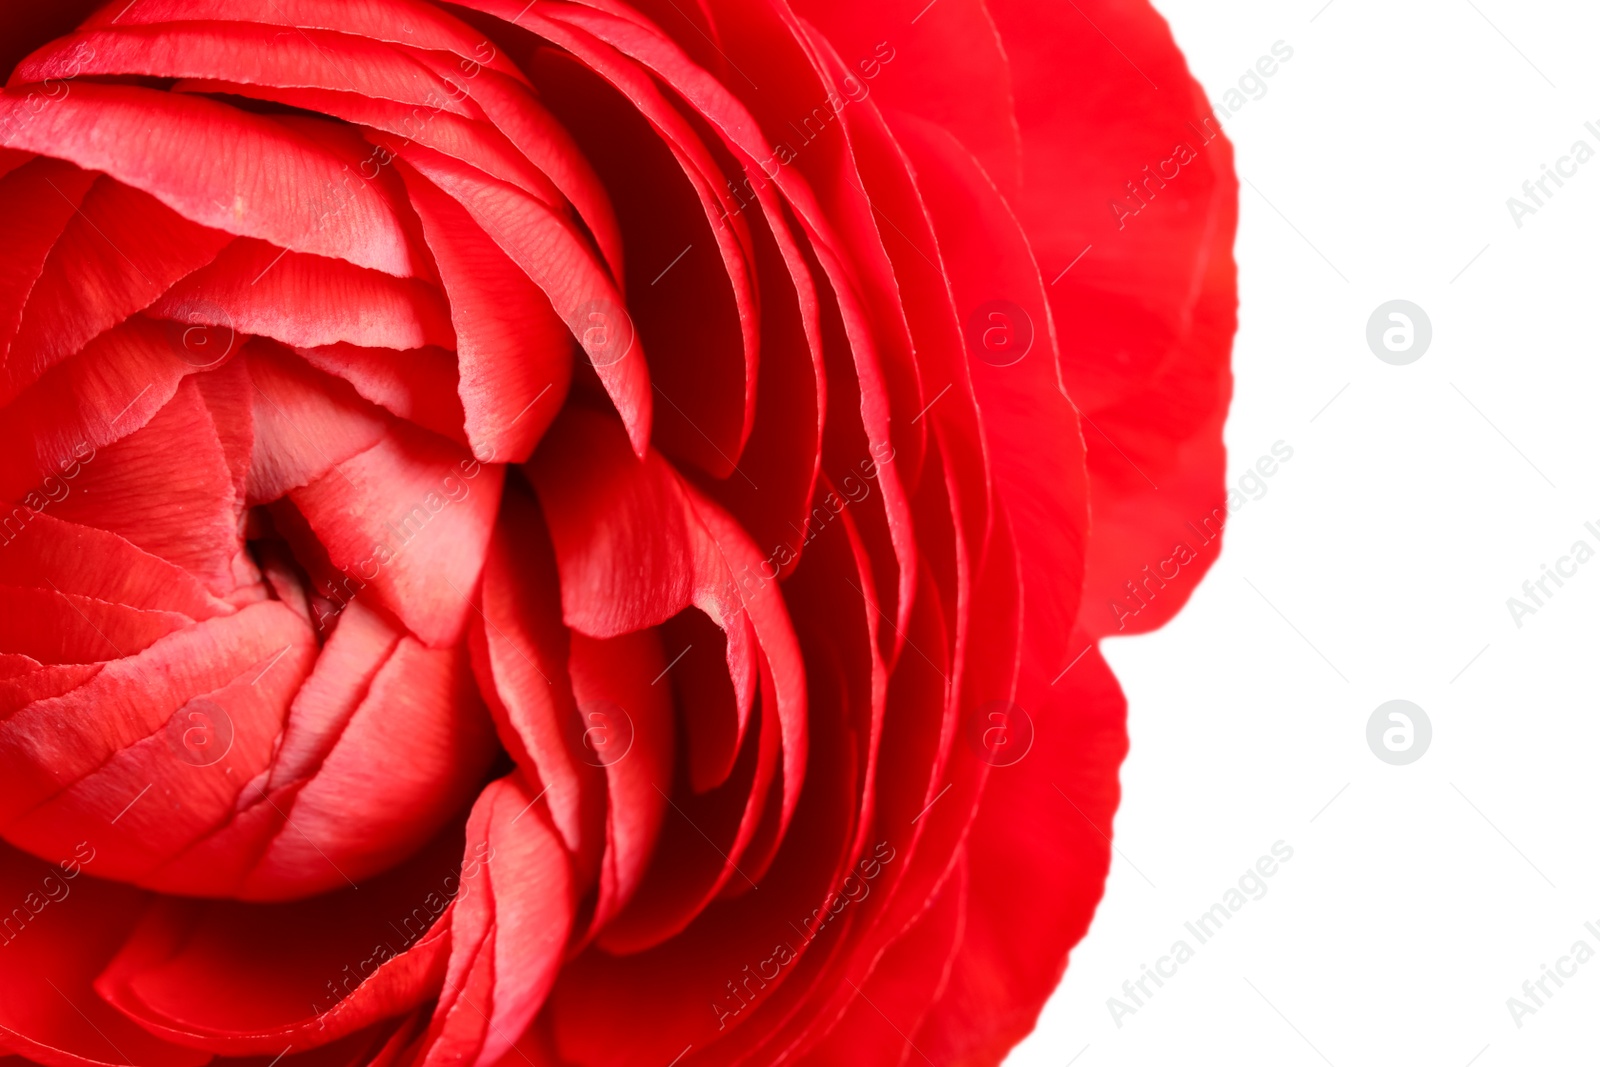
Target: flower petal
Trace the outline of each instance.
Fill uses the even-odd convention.
[[[342,343],[377,348],[410,349],[433,345],[452,349],[456,343],[445,301],[437,290],[415,279],[402,279],[333,259],[289,251],[252,239],[235,239],[210,265],[186,278],[156,301],[147,313],[153,317],[224,327],[243,333],[273,338],[292,347],[312,347]]]
[[[212,260],[228,240],[227,234],[190,223],[151,196],[104,177],[94,184],[53,250],[31,294],[0,385],[0,397],[9,398],[38,379],[44,371],[79,350],[93,338],[151,304],[169,285]]]
[[[8,356],[26,304],[55,245],[72,220],[79,205],[96,180],[95,175],[57,160],[37,157],[0,177],[0,225],[8,235],[8,254],[0,262],[0,364],[8,363]]]
[[[371,681],[364,699],[346,721],[335,745],[297,794],[284,816],[284,825],[239,892],[247,900],[303,895],[315,879],[331,888],[390,868],[436,834],[478,787],[495,753],[490,722],[472,683],[464,649],[434,650],[405,635]]]
[[[863,984],[855,989],[847,1011],[824,1040],[797,1062],[803,1067],[819,1067],[840,1062],[907,1063],[923,1055],[910,1037],[936,1004],[950,979],[963,937],[968,906],[968,869],[964,861],[909,930],[891,944]]]
[[[1088,491],[1084,442],[1076,411],[1061,385],[1055,327],[1046,302],[1045,289],[1026,239],[1006,204],[966,150],[947,133],[917,120],[903,117],[894,129],[915,166],[915,179],[928,208],[957,307],[965,310],[964,323],[969,351],[984,351],[983,333],[994,320],[982,313],[992,300],[1009,308],[999,313],[1013,330],[1012,316],[1029,323],[1033,346],[1013,362],[1008,351],[1002,361],[970,360],[972,382],[989,447],[996,495],[1008,514],[1026,579],[1025,603],[1030,652],[1053,677],[1082,649],[1069,641],[1081,594],[1084,550],[1089,537]]]
[[[293,489],[307,485],[336,466],[373,447],[388,430],[389,421],[375,408],[361,399],[352,385],[312,369],[306,362],[268,342],[253,340],[241,352],[251,380],[254,439],[248,481],[248,497],[251,504],[275,501]]]
[[[519,774],[487,786],[474,808],[467,829],[466,865],[461,874],[462,889],[455,902],[449,970],[424,1046],[423,1065],[463,1064],[467,1067],[487,1067],[500,1059],[533,1020],[555,980],[572,918],[573,906],[566,857],[555,832],[531,809],[538,798]]]
[[[350,382],[363,398],[388,410],[391,414],[464,445],[467,441],[463,425],[465,417],[459,393],[459,375],[455,355],[442,349],[430,347],[399,351],[388,349],[341,344],[297,350],[299,356],[317,369]]]
[[[528,62],[543,98],[573,134],[608,190],[629,252],[628,313],[649,356],[653,391],[665,402],[655,413],[654,438],[660,450],[723,478],[736,466],[754,424],[760,316],[753,285],[749,225],[724,199],[727,180],[696,134],[638,69],[616,54],[603,57],[595,71],[584,65],[610,49],[595,42],[577,59],[545,48]]]
[[[582,750],[582,730],[568,672],[570,636],[561,618],[559,586],[554,556],[542,515],[523,485],[511,482],[506,489],[500,520],[491,539],[481,587],[481,615],[473,621],[472,644],[474,667],[505,746],[528,776],[542,783],[546,806],[573,859],[578,883],[587,884],[596,872],[604,844],[606,814],[605,775],[592,756]]]
[[[21,62],[11,75],[11,85],[90,75],[140,75],[163,78],[213,78],[248,83],[345,90],[416,107],[427,106],[471,116],[440,79],[396,48],[349,33],[300,28],[298,32],[284,33],[246,22],[187,22],[155,26],[107,25],[59,38]]]
[[[181,357],[169,325],[138,316],[96,338],[81,352],[48,371],[38,382],[5,408],[0,423],[0,499],[19,500],[35,507],[50,489],[47,481],[89,461],[97,450],[145,426],[171,400],[183,378],[197,368],[194,363]]]
[[[405,424],[396,424],[370,448],[338,464],[311,483],[290,493],[290,498],[321,541],[334,568],[369,586],[376,602],[396,613],[404,624],[425,643],[439,649],[455,643],[465,628],[499,502],[503,467],[481,465],[458,446]]]
[[[0,585],[0,648],[8,654],[23,654],[43,664],[81,664],[108,661],[143,650],[161,638],[190,624],[185,616],[169,612],[147,611],[47,589],[31,589]]]
[[[104,173],[151,195],[191,221],[239,236],[255,237],[291,250],[337,258],[403,278],[420,273],[396,204],[385,185],[350,177],[361,157],[334,151],[328,142],[267,117],[249,114],[208,99],[141,88],[78,82],[70,94],[21,122],[28,103],[12,88],[0,94],[0,124],[19,122],[12,146],[46,153]],[[290,187],[303,195],[283,196]]]
[[[452,899],[461,883],[462,839],[459,822],[409,863],[358,887],[296,903],[269,905],[159,898],[97,980],[95,989],[120,1012],[147,1030],[183,1044],[232,1055],[281,1055],[287,1047],[302,1050],[324,1045],[421,1004],[438,992],[449,956]]]
[[[1220,549],[1220,540],[1189,531],[1217,518],[1225,502],[1222,425],[1233,389],[1229,357],[1236,320],[1236,272],[1232,252],[1239,194],[1232,149],[1161,16],[1150,5],[1087,0],[1074,10],[1008,0],[988,2],[1011,62],[1023,151],[1023,182],[1014,206],[1045,270],[1058,272],[1094,246],[1048,293],[1058,322],[1074,324],[1071,345],[1063,351],[1063,381],[1085,416],[1095,533],[1088,543],[1082,625],[1092,634],[1145,631],[1164,624],[1185,602]],[[1147,602],[1127,596],[1125,585],[1173,558],[1176,541],[1196,555]],[[1125,55],[1111,59],[1106,39],[1116,40]],[[1128,198],[1130,179],[1141,184],[1143,198]],[[1102,33],[1082,32],[1089,21]]]
[[[934,1062],[996,1064],[1034,1027],[1039,1012],[1060,981],[1070,948],[1083,936],[1103,892],[1110,861],[1109,829],[1121,794],[1116,773],[1127,750],[1124,697],[1099,651],[1090,651],[1055,688],[1040,683],[1018,695],[1035,717],[1034,749],[1020,762],[993,772],[967,845],[970,879],[965,928],[948,987],[913,1040]],[[1017,914],[1027,914],[1027,924],[1013,921]],[[1041,839],[1054,843],[1050,848],[1037,847]]]
[[[53,855],[91,831],[100,853],[97,874],[138,882],[203,834],[234,807],[242,784],[267,765],[290,697],[309,669],[314,647],[308,625],[277,602],[268,601],[169,634],[138,653],[114,660],[69,693],[35,700],[0,723],[0,765],[10,785],[0,803],[0,825],[7,840],[38,854]],[[226,887],[188,882],[185,891],[204,892]],[[221,753],[184,745],[216,743]],[[191,722],[204,732],[190,737]]]
[[[459,203],[409,166],[399,165],[448,295],[458,340],[459,390],[468,438],[476,456],[486,461],[519,462],[527,458],[565,400],[572,373],[574,342],[546,296],[511,260]]]
[[[119,8],[106,6],[82,23],[85,30],[121,25],[144,25],[192,21],[247,22],[263,25],[333,31],[416,48],[450,52],[466,63],[484,64],[513,77],[521,77],[516,67],[495,54],[493,47],[469,27],[421,0],[388,0],[351,6],[346,0],[276,0],[264,8],[253,0],[132,0]]]
[[[587,759],[605,764],[608,789],[606,841],[591,932],[602,932],[637,895],[656,851],[671,787],[676,752],[675,725],[669,696],[657,683],[667,664],[656,634],[648,631],[602,640],[573,633],[568,667]],[[625,752],[615,754],[619,731],[625,722],[631,744]]]
[[[402,158],[466,209],[467,213],[546,295],[555,311],[586,352],[623,419],[636,452],[643,453],[649,439],[652,404],[642,346],[634,336],[620,295],[599,261],[570,223],[527,194],[417,144],[404,150]]]
[[[221,597],[234,589],[236,557],[243,551],[234,510],[233,480],[207,407],[192,379],[185,379],[167,405],[144,428],[99,451],[70,484],[71,490],[52,510],[62,519],[115,532],[149,553],[182,566]],[[181,508],[171,506],[173,496],[184,502]]]
[[[0,959],[0,1046],[47,1067],[199,1067],[211,1058],[208,1053],[181,1047],[150,1034],[97,996],[91,984],[107,960],[119,949],[150,899],[147,893],[82,875],[87,863],[92,871],[96,850],[87,842],[62,854],[62,865],[49,864],[0,844],[0,891],[7,901],[28,901],[19,911],[28,918],[22,924],[9,917]]]
[[[5,528],[7,539],[0,548],[0,582],[37,588],[54,588],[68,594],[148,610],[179,613],[197,621],[228,612],[227,605],[209,596],[194,577],[170,562],[146,552],[116,533],[66,522],[47,512],[13,512]]]

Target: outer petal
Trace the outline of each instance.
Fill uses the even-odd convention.
[[[1173,617],[1220,550],[1216,536],[1191,530],[1216,517],[1224,502],[1222,425],[1232,390],[1229,354],[1235,325],[1236,273],[1231,253],[1238,209],[1232,150],[1159,15],[1140,0],[1086,0],[1078,7],[989,0],[1011,65],[1023,146],[1023,183],[1014,206],[1047,278],[1052,309],[1063,335],[1063,381],[1085,416],[1095,531],[1089,542],[1081,625],[1092,634],[1151,630]],[[1150,598],[1128,598],[1125,585],[1172,557],[1175,542],[1185,541],[1198,557]],[[1127,54],[1111,52],[1108,37]]]
[[[384,0],[380,2],[351,3],[346,0],[278,0],[264,6],[251,0],[132,0],[121,6],[106,4],[84,23],[84,29],[206,20],[251,22],[270,26],[293,27],[334,31],[379,41],[450,53],[466,62],[483,64],[518,78],[518,69],[495,53],[482,36],[423,0]]]
[[[822,30],[847,66],[845,88],[851,100],[869,95],[884,109],[914,114],[937,124],[958,138],[1009,197],[1016,189],[1020,175],[1021,147],[1013,96],[1011,65],[985,0],[958,0],[928,8],[925,0],[883,0],[867,7],[844,0],[801,0],[793,6]],[[1064,90],[1056,90],[1061,99],[1071,99]],[[1094,76],[1103,76],[1103,70],[1096,66]]]
[[[937,1064],[996,1065],[1034,1026],[1039,1012],[1060,981],[1070,948],[1083,936],[1102,893],[1110,861],[1109,829],[1120,795],[1116,771],[1126,752],[1125,699],[1099,652],[1094,650],[1032,705],[1036,733],[1033,748],[1020,763],[993,771],[967,845],[970,884],[965,928],[948,986],[912,1040]]]
[[[148,911],[94,984],[101,996],[144,1028],[185,1045],[236,1055],[264,1054],[269,1057],[326,1044],[415,1007],[438,992],[450,950],[451,909],[462,880],[462,840],[459,822],[409,863],[359,887],[292,904],[267,905],[163,899]]]
[[[1001,197],[967,152],[945,132],[915,120],[905,120],[896,130],[916,167],[917,186],[925,198],[958,308],[971,309],[964,324],[969,351],[984,351],[982,336],[992,320],[971,317],[990,301],[1004,301],[1032,322],[1033,346],[1018,360],[995,366],[980,357],[970,360],[973,386],[989,447],[996,496],[1008,512],[1026,582],[1024,631],[1030,655],[1051,678],[1081,649],[1068,642],[1079,601],[1089,517],[1084,443],[1073,406],[1060,386],[1054,323],[1045,303],[1045,288],[1025,237]]]
[[[0,1045],[48,1067],[199,1067],[211,1058],[208,1053],[180,1047],[148,1033],[101,999],[91,987],[95,977],[128,935],[150,898],[145,892],[84,876],[86,864],[91,871],[96,854],[93,846],[86,842],[64,853],[59,867],[0,845],[0,892],[19,907],[8,915],[0,943]]]
[[[963,938],[969,901],[967,864],[963,862],[914,925],[890,946],[865,983],[855,988],[848,1010],[825,1040],[796,1062],[806,1067],[815,1067],[844,1062],[890,1064],[914,1062],[924,1055],[911,1038],[949,985]]]
[[[11,77],[14,84],[85,75],[140,75],[167,78],[215,78],[250,83],[344,90],[417,107],[433,107],[465,115],[472,115],[427,68],[398,49],[356,35],[311,29],[287,34],[246,22],[211,23],[188,22],[151,27],[118,24],[90,29],[53,42],[19,64]]]

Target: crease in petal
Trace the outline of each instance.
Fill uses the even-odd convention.
[[[0,262],[0,366],[5,364],[27,302],[52,251],[96,179],[95,175],[54,159],[23,156],[26,161],[0,178],[0,229],[8,236],[8,253]]]
[[[176,284],[149,307],[147,315],[272,338],[292,347],[314,347],[342,343],[375,348],[410,349],[431,346],[455,347],[447,305],[436,289],[416,279],[402,279],[335,259],[293,252],[253,239],[235,239],[212,263]]]

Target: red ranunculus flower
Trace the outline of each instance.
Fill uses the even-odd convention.
[[[1236,190],[1229,153],[1163,24],[1143,0],[118,0],[103,7],[4,0],[0,44],[0,551],[0,1050],[48,1066],[190,1067],[232,1060],[280,1067],[994,1063],[1030,1028],[1102,894],[1125,739],[1123,699],[1094,643],[1169,618],[1217,549],[1186,526],[1221,513]]]

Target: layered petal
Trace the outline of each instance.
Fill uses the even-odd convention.
[[[996,1065],[1033,1024],[1100,900],[1126,742],[1124,701],[1094,643],[1169,618],[1218,548],[1209,537],[1177,578],[1145,578],[1187,526],[1215,523],[1234,298],[1232,157],[1160,20],[1143,0],[1095,0],[1046,11],[1032,1],[642,0],[114,0],[91,14],[73,1],[50,13],[0,12],[0,232],[0,890],[0,1051],[46,1066],[199,1067],[218,1055],[254,1067],[580,1067],[930,1062]]]
[[[84,875],[96,857],[94,846],[85,841],[62,854],[60,863],[48,863],[0,845],[0,880],[6,901],[15,903],[4,924],[4,952],[0,959],[0,1039],[9,1051],[47,1067],[198,1067],[212,1059],[208,1053],[180,1046],[152,1035],[98,996],[92,986],[102,967],[123,945],[149,901],[149,894]]]
[[[325,1045],[418,1006],[439,992],[450,953],[453,904],[467,877],[460,823],[409,863],[383,876],[330,895],[292,904],[263,905],[162,898],[146,911],[95,981],[95,990],[118,1011],[145,1029],[183,1045],[230,1055],[274,1055]]]
[[[108,175],[150,195],[190,221],[237,236],[257,238],[290,250],[341,259],[403,278],[418,273],[397,202],[386,187],[353,176],[361,156],[336,149],[324,138],[199,97],[129,86],[83,83],[47,108],[32,113],[19,89],[8,87],[0,96],[0,122],[17,126],[9,147],[43,152]],[[292,198],[281,195],[286,186],[322,194]]]
[[[467,856],[454,909],[449,967],[430,1028],[422,1040],[424,1064],[466,1063],[478,1067],[496,1063],[530,1024],[555,979],[572,916],[571,887],[565,859],[557,835],[532,809],[537,797],[519,775],[489,785],[477,803],[467,825]]]

